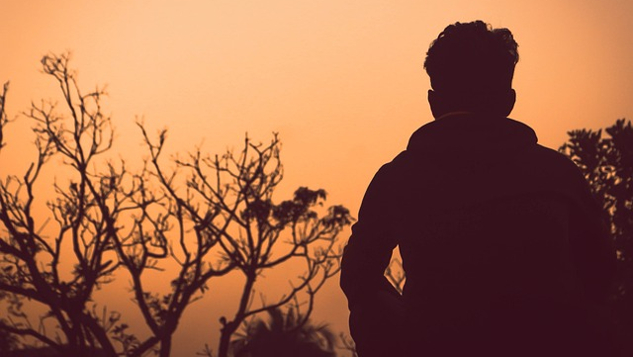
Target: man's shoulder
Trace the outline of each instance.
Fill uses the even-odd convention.
[[[370,189],[383,191],[387,190],[391,191],[395,186],[399,186],[404,177],[410,174],[410,169],[407,168],[410,154],[405,150],[397,155],[390,161],[382,165],[375,174],[370,184]]]
[[[562,192],[575,197],[579,195],[583,195],[588,189],[588,184],[580,168],[568,157],[562,153],[547,147],[540,145],[536,145],[525,160],[527,164],[523,172],[536,181],[541,183],[545,186],[557,187]]]
[[[410,160],[410,154],[407,150],[403,150],[398,154],[390,161],[382,165],[377,172],[376,175],[384,176],[399,175],[401,174],[402,170],[407,170],[407,167]]]
[[[531,158],[536,163],[544,166],[549,169],[559,171],[563,171],[568,174],[576,175],[580,173],[579,169],[573,161],[562,153],[553,149],[537,144],[536,144],[531,152]]]
[[[545,156],[550,158],[554,160],[565,160],[569,161],[569,159],[565,155],[558,151],[540,144],[535,144],[534,149],[534,150],[537,154]]]

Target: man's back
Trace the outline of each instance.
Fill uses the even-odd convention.
[[[407,280],[403,294],[406,342],[413,351],[431,351],[435,354],[450,356],[469,350],[496,355],[531,353],[547,356],[547,348],[554,355],[582,346],[581,351],[588,351],[590,339],[579,336],[596,336],[593,303],[605,295],[612,258],[600,221],[600,213],[579,170],[562,155],[538,145],[535,134],[528,126],[512,120],[462,113],[425,125],[412,136],[407,149],[377,173],[365,196],[359,218],[345,252],[341,284],[353,304],[358,290],[385,289],[375,285],[393,246],[399,245]],[[520,345],[519,351],[507,351]]]
[[[511,83],[518,58],[517,45],[508,29],[493,29],[481,21],[449,25],[430,46],[425,63],[431,82],[428,99],[435,121],[423,126],[412,135],[406,150],[378,171],[367,190],[342,260],[341,285],[349,301],[351,333],[357,343],[360,357],[393,355],[394,348],[406,346],[399,354],[438,356],[529,356],[606,355],[607,348],[597,317],[598,306],[606,296],[614,266],[615,257],[601,222],[601,214],[581,173],[569,159],[554,151],[538,145],[534,131],[526,125],[508,118],[517,97]],[[407,280],[403,295],[399,295],[383,276],[393,249],[399,245]]]
[[[571,256],[567,232],[570,221],[569,204],[555,197],[543,195],[512,197],[442,212],[417,221],[421,229],[411,230],[400,245],[407,277],[403,296],[405,311],[404,331],[410,351],[419,352],[424,351],[453,356],[458,354],[445,352],[471,352],[477,355],[502,356],[533,355],[544,356],[567,355],[572,347],[580,346],[575,340],[585,341],[591,327],[591,322]],[[547,354],[553,350],[560,353]]]

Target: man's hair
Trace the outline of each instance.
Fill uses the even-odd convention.
[[[505,28],[494,29],[489,25],[480,20],[467,23],[457,23],[447,26],[431,44],[427,54],[424,66],[431,79],[431,86],[435,91],[449,95],[457,99],[464,96],[493,94],[511,89],[514,69],[519,57],[516,43],[511,32]]]

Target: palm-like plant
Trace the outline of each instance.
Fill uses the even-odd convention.
[[[306,318],[290,307],[286,314],[279,308],[268,310],[269,317],[268,321],[257,319],[248,323],[240,337],[232,342],[233,357],[293,357],[297,356],[310,357],[332,357],[336,356],[334,349],[336,337],[326,324],[314,325]]]

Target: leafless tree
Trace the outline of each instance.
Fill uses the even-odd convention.
[[[62,105],[47,101],[32,105],[25,115],[33,121],[37,157],[25,174],[0,177],[0,291],[9,307],[9,313],[0,325],[1,329],[21,338],[22,343],[33,340],[56,349],[60,354],[89,355],[98,349],[108,356],[141,356],[155,350],[160,356],[170,356],[172,337],[186,308],[208,290],[210,280],[238,270],[245,278],[237,310],[228,317],[223,317],[218,355],[227,356],[231,338],[241,324],[254,315],[290,304],[303,308],[302,315],[307,319],[312,311],[315,295],[327,280],[338,272],[340,253],[337,236],[352,221],[348,210],[342,206],[320,208],[326,198],[325,190],[300,187],[291,199],[275,204],[272,196],[283,175],[280,157],[280,143],[276,134],[268,144],[257,144],[247,137],[239,154],[228,151],[222,155],[207,155],[199,148],[181,158],[172,159],[170,171],[163,160],[167,131],[162,129],[154,139],[142,123],[138,122],[148,153],[142,168],[133,174],[122,160],[106,160],[105,155],[113,146],[114,128],[101,106],[105,91],[99,88],[86,94],[80,92],[75,73],[69,69],[70,55],[46,55],[41,62],[44,73],[53,77],[59,85],[63,99]],[[141,338],[125,324],[121,315],[93,301],[94,293],[122,274],[130,276],[131,293],[149,331],[149,336]],[[277,299],[255,301],[256,283],[264,271],[292,262],[303,261],[302,274],[289,282],[287,291]],[[62,157],[65,173],[51,185],[56,196],[47,202],[51,217],[40,217],[34,213],[35,183],[41,181],[41,173],[52,156]],[[166,292],[153,292],[144,285],[150,271],[171,277]],[[5,107],[7,88],[6,84],[0,98],[0,135],[8,124]],[[33,317],[23,307],[25,301],[35,301],[46,308],[42,315]],[[0,150],[5,143],[0,136]]]
[[[241,152],[237,156],[230,151],[221,156],[206,156],[198,149],[183,159],[176,159],[177,170],[168,174],[162,171],[159,158],[164,146],[166,131],[160,132],[158,142],[154,144],[143,128],[144,137],[150,149],[152,170],[148,173],[160,182],[164,197],[168,200],[166,219],[170,216],[176,219],[180,254],[185,256],[184,262],[172,252],[173,257],[184,267],[190,264],[190,251],[185,243],[186,227],[188,223],[193,225],[198,247],[216,248],[222,256],[221,264],[223,271],[237,270],[244,276],[244,284],[237,309],[232,315],[221,317],[221,333],[218,351],[219,357],[228,356],[231,339],[240,326],[254,315],[290,304],[296,308],[303,307],[302,316],[305,322],[312,311],[315,296],[326,281],[339,271],[340,250],[336,240],[340,231],[352,222],[348,210],[342,206],[332,206],[320,216],[317,209],[327,197],[323,189],[313,190],[303,187],[296,190],[293,198],[277,204],[273,203],[273,194],[283,175],[279,152],[279,141],[276,134],[268,145],[255,144],[247,137]],[[286,293],[274,301],[256,300],[255,284],[264,271],[278,267],[292,260],[301,260],[304,266],[303,274],[289,284]],[[187,171],[186,190],[180,194],[176,188],[180,171]],[[184,274],[180,281],[187,281],[189,274]],[[165,230],[154,227],[156,232]],[[202,276],[202,281],[206,281],[208,277]],[[192,278],[199,279],[193,272]]]

